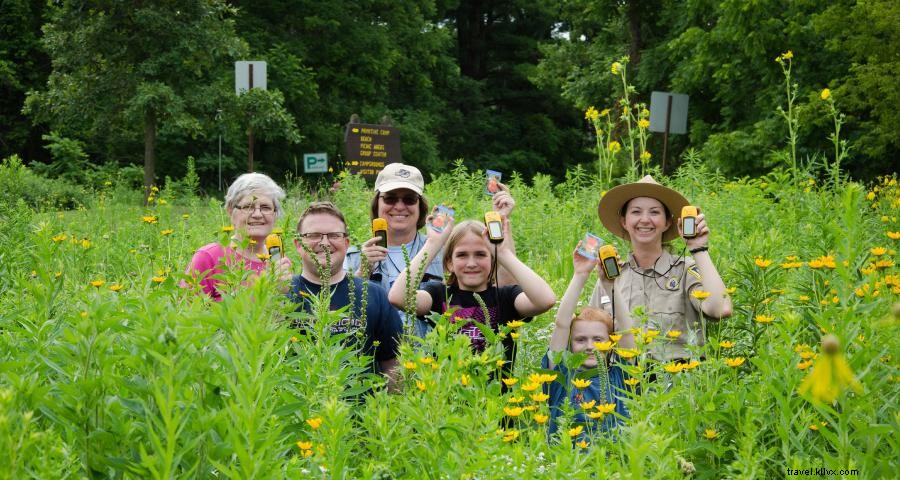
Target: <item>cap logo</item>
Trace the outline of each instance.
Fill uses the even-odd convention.
[[[412,173],[408,170],[404,169],[401,169],[396,172],[396,176],[403,178],[409,178],[410,174]]]

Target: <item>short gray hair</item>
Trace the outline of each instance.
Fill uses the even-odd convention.
[[[283,189],[274,182],[271,178],[264,174],[258,173],[246,173],[239,176],[229,187],[225,197],[225,206],[226,210],[230,210],[236,207],[237,202],[246,196],[253,193],[265,195],[272,198],[276,212],[276,216],[282,216],[281,202],[286,195]]]

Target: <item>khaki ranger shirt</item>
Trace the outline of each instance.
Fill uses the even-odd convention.
[[[614,294],[611,303],[601,304],[601,300],[608,303],[608,292],[604,292],[602,282],[598,281],[590,300],[590,305],[607,311],[612,314],[616,323],[630,315],[634,326],[641,326],[642,332],[650,329],[658,330],[659,334],[649,345],[650,356],[663,363],[676,359],[688,359],[693,357],[685,345],[702,346],[705,342],[705,329],[699,318],[700,301],[689,294],[695,289],[702,289],[701,277],[693,259],[688,257],[676,256],[664,251],[653,268],[639,268],[633,256],[629,255],[628,262],[620,266],[621,274],[614,280]],[[648,317],[645,325],[640,325],[641,319],[631,314],[638,306],[644,306]],[[683,332],[678,338],[670,339],[666,335],[671,329]],[[620,330],[619,324],[614,326],[615,330]]]

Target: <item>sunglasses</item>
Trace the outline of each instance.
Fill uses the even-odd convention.
[[[388,205],[395,205],[398,201],[402,201],[405,205],[409,206],[416,205],[419,201],[419,195],[415,194],[407,194],[402,196],[394,195],[381,195],[381,199]]]

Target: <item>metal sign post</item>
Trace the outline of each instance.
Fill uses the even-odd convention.
[[[689,96],[685,94],[653,91],[651,95],[650,110],[650,122],[649,131],[664,133],[664,141],[661,168],[665,172],[668,138],[668,134],[685,134],[687,130],[687,117]]]
[[[235,64],[235,93],[239,96],[253,88],[267,90],[267,63],[263,61],[237,61]],[[252,127],[248,127],[248,171],[253,172],[254,134]]]

